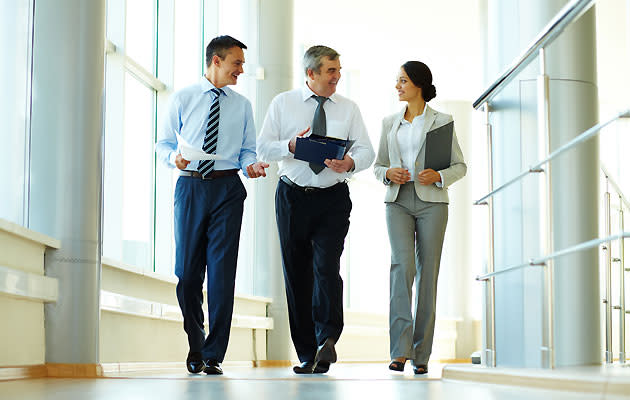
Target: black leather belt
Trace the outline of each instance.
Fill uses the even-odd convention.
[[[237,175],[239,169],[230,169],[226,170],[217,170],[213,171],[205,176],[205,177],[201,175],[198,171],[190,171],[186,170],[180,171],[180,176],[185,176],[199,178],[203,180],[209,180],[229,176]]]
[[[281,181],[289,186],[294,189],[307,193],[313,193],[317,192],[328,191],[337,189],[340,185],[345,185],[345,181],[343,182],[339,182],[331,186],[322,188],[317,187],[303,186],[298,185],[289,179],[286,175],[282,175],[280,178]]]

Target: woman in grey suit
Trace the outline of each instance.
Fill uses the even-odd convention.
[[[467,168],[454,131],[452,137],[450,166],[439,171],[424,168],[425,154],[425,141],[427,133],[453,121],[452,116],[432,110],[426,103],[435,97],[436,91],[430,70],[423,62],[410,61],[401,66],[396,85],[399,100],[407,103],[400,112],[384,118],[378,153],[374,168],[377,179],[386,185],[386,218],[391,249],[390,290],[390,370],[403,371],[406,360],[410,359],[415,374],[425,374],[432,346],[434,331],[437,281],[443,242],[448,216],[448,197],[447,188],[466,174]],[[416,316],[412,317],[411,307],[412,285],[415,280],[416,289],[415,304]]]

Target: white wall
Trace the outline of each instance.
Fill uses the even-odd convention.
[[[459,102],[469,103],[482,91],[482,23],[481,2],[461,0],[441,2],[396,0],[372,3],[355,0],[342,1],[322,0],[314,7],[310,2],[296,1],[294,21],[294,85],[299,85],[303,80],[301,60],[304,50],[312,45],[322,44],[332,47],[341,54],[342,77],[337,91],[358,103],[374,147],[378,146],[382,118],[404,106],[398,101],[394,85],[400,66],[408,60],[424,61],[432,70],[437,96],[429,105],[449,113],[449,106]],[[350,184],[353,207],[350,230],[346,243],[347,264],[343,276],[346,281],[346,306],[353,309],[387,312],[389,293],[389,276],[390,250],[385,225],[383,198],[385,187],[374,179],[371,168],[358,174]],[[480,270],[482,261],[467,257],[470,247],[483,248],[484,242],[466,242],[460,250],[457,241],[470,240],[471,183],[474,177],[470,174],[465,178],[467,183],[458,182],[452,190],[466,194],[453,197],[465,213],[450,213],[449,228],[467,232],[462,235],[452,232],[446,251],[454,254],[444,254],[438,301],[438,316],[450,318],[461,318],[475,313],[460,309],[460,305],[468,300],[467,295],[453,296],[454,293],[478,293],[478,285],[471,276],[471,271]],[[471,143],[464,154],[469,165],[481,162],[471,153],[476,147],[473,143],[481,128],[471,106],[467,108],[457,107],[459,113],[464,112],[458,127]],[[486,171],[470,168],[469,172],[474,170],[483,175]],[[465,253],[460,258],[456,253],[461,250]],[[458,270],[465,272],[455,279]],[[474,308],[477,302],[467,302]]]
[[[479,7],[479,0],[425,1],[391,0],[387,2],[380,2],[320,0],[315,8],[311,2],[295,1],[294,37],[296,66],[300,66],[303,49],[315,44],[323,44],[332,47],[341,54],[342,72],[339,93],[349,96],[359,104],[373,141],[377,142],[382,118],[400,107],[394,88],[396,75],[401,64],[409,60],[421,60],[431,68],[437,90],[437,101],[452,100],[470,100],[481,92],[482,87],[480,79],[482,72]],[[348,76],[356,80],[351,87],[345,87]],[[296,70],[296,82],[301,83],[303,75]]]

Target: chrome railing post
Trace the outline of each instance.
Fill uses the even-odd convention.
[[[546,264],[544,280],[543,339],[541,350],[542,365],[548,368],[554,368],[555,362],[554,348],[553,317],[554,309],[553,280],[554,260],[550,259]],[[540,73],[537,79],[538,91],[538,98],[537,102],[538,110],[539,152],[543,159],[550,154],[551,145],[550,124],[549,77],[546,73],[545,60],[545,51],[543,47],[539,51]],[[544,254],[551,254],[553,250],[553,228],[552,173],[551,162],[549,162],[544,173],[544,180],[541,184],[540,192],[542,208],[540,213],[541,219],[541,248]]]
[[[485,365],[491,367],[496,367],[496,334],[495,311],[495,277],[490,277],[485,283],[485,346],[484,353]],[[495,268],[494,252],[494,220],[493,197],[487,198],[488,224],[488,234],[489,238],[488,245],[488,258],[487,273],[493,273]],[[485,103],[484,107],[486,131],[487,133],[488,169],[488,188],[490,192],[493,190],[493,151],[492,128],[489,118],[489,104]]]
[[[620,334],[619,343],[619,362],[624,364],[626,359],[625,348],[625,317],[626,313],[625,300],[625,273],[624,250],[624,239],[622,236],[619,240],[619,258],[620,272],[619,276],[620,282],[619,284],[620,288],[620,301],[619,324],[619,336]],[[620,233],[624,232],[624,204],[622,196],[620,192],[619,197],[619,225]]]
[[[611,243],[609,240],[603,247],[605,254],[605,271],[606,287],[604,303],[605,303],[605,332],[606,336],[605,341],[605,359],[606,363],[613,363],[612,342],[612,314],[611,291]],[[606,191],[604,195],[604,216],[605,220],[604,222],[605,236],[610,236],[611,232],[611,222],[610,195],[608,182],[608,178],[606,175]]]

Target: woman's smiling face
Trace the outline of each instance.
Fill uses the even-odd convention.
[[[395,87],[397,89],[400,102],[401,101],[408,101],[416,99],[418,96],[422,97],[422,89],[414,84],[408,76],[403,67],[401,67],[398,75],[397,80]]]

